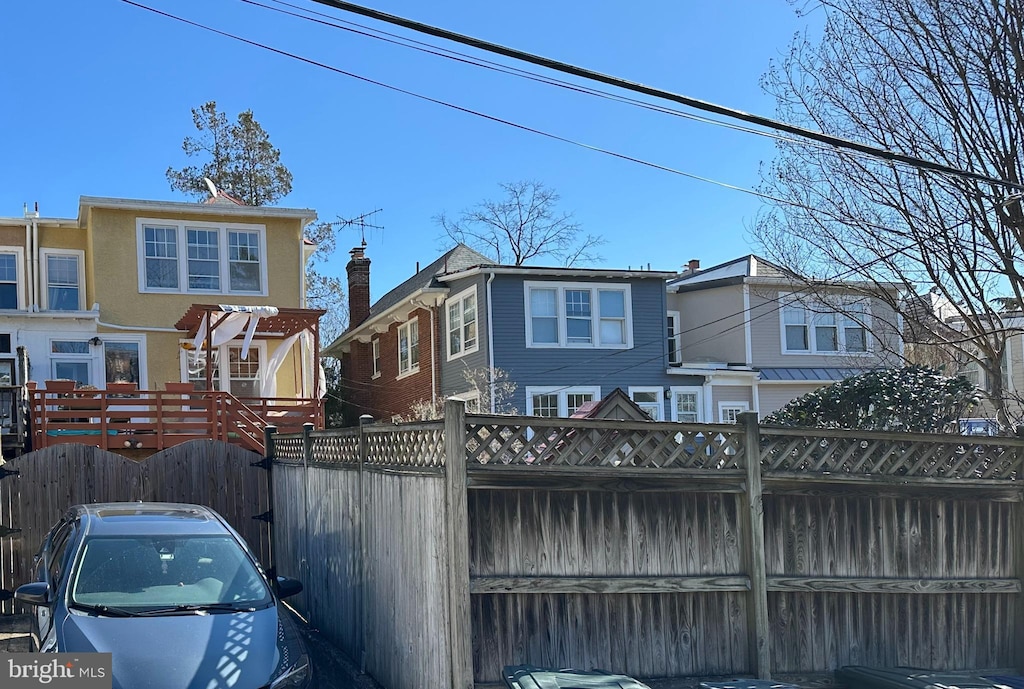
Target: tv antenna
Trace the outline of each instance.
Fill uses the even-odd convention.
[[[382,211],[382,209],[376,209],[352,218],[340,218],[333,222],[327,223],[331,226],[338,229],[353,228],[359,228],[361,243],[365,248],[366,244],[365,234],[367,229],[383,230],[384,226],[375,224],[369,221],[375,214]]]

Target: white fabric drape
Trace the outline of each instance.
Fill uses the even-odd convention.
[[[276,397],[276,377],[277,373],[283,364],[288,354],[301,334],[295,334],[284,340],[279,345],[269,359],[264,369],[261,373],[262,379],[260,397]]]

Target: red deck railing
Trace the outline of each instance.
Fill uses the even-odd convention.
[[[238,398],[221,391],[195,391],[185,392],[152,391],[114,392],[107,390],[78,390],[71,392],[32,389],[30,396],[33,449],[39,449],[58,444],[74,442],[97,446],[109,450],[128,448],[159,450],[195,439],[214,439],[232,443],[260,453],[264,452],[264,429],[269,425],[276,426],[281,433],[301,432],[304,423],[313,423],[315,428],[323,428],[323,405],[318,400],[279,398]]]

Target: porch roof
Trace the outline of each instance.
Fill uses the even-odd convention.
[[[268,338],[287,337],[307,330],[317,332],[320,317],[327,312],[322,309],[278,308],[278,314],[274,316],[261,317],[254,337]],[[190,338],[195,336],[201,323],[207,314],[210,313],[214,328],[221,317],[230,313],[219,305],[203,304],[193,304],[175,325],[176,329],[186,332]]]

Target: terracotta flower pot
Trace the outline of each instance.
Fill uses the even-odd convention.
[[[186,393],[190,393],[195,391],[194,383],[190,382],[166,382],[165,388],[167,392],[181,394]]]
[[[77,382],[73,380],[45,380],[45,389],[50,392],[58,392],[62,393],[67,392],[72,392],[76,389]]]
[[[120,394],[129,393],[137,391],[138,387],[137,383],[131,382],[112,382],[106,384],[106,392],[111,393]]]

